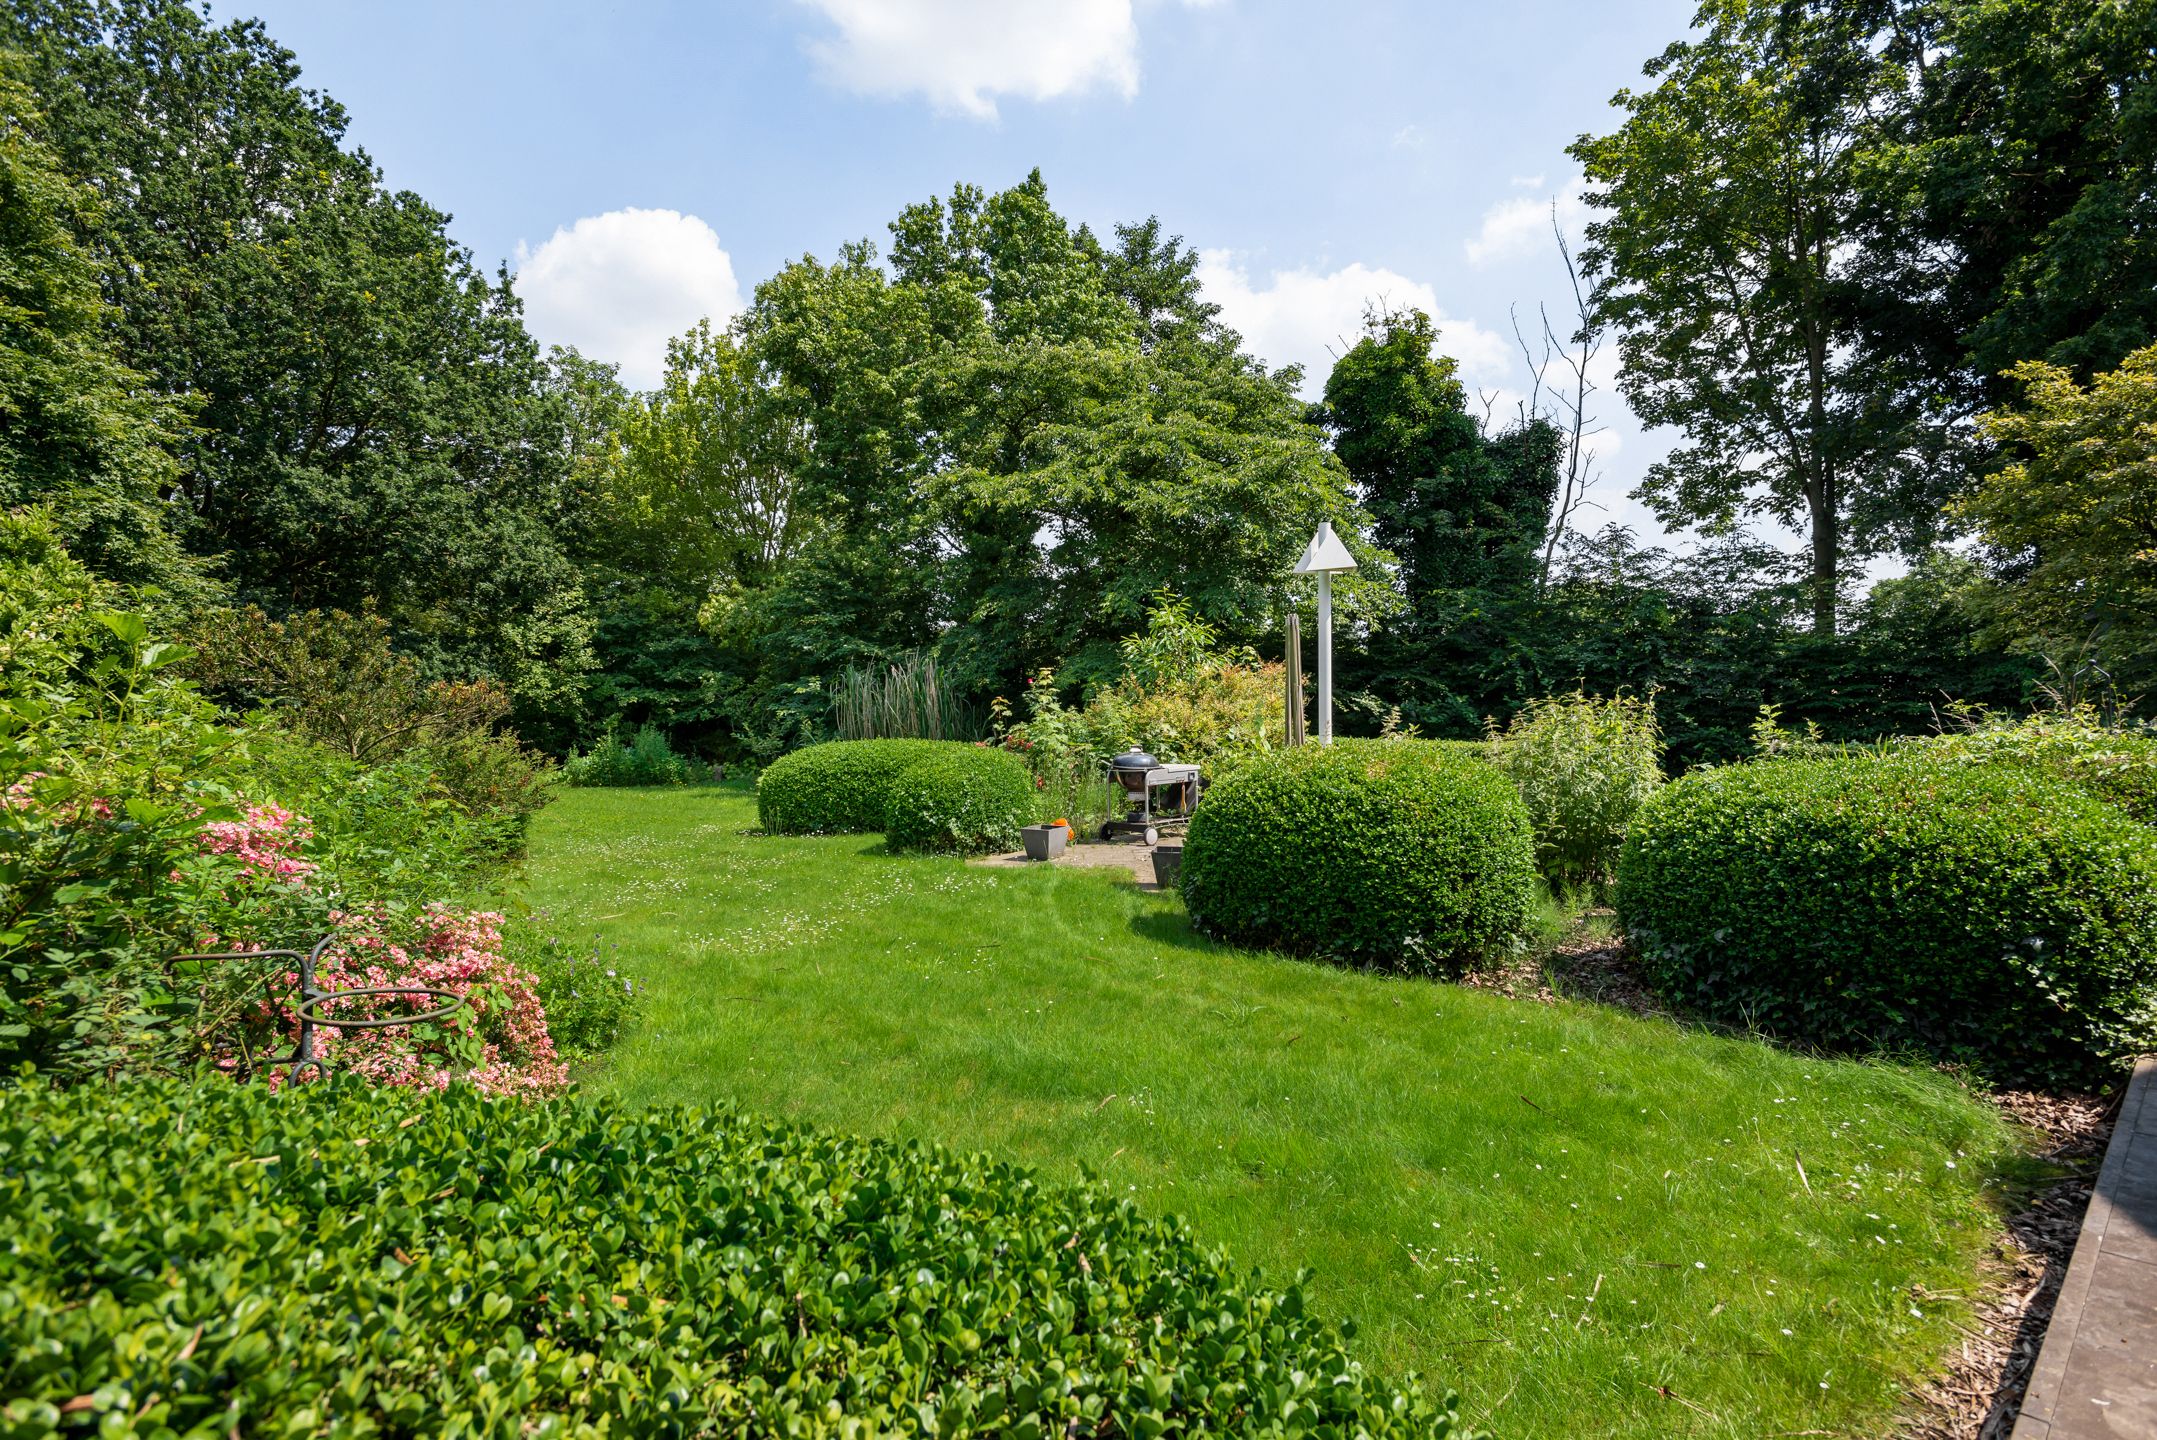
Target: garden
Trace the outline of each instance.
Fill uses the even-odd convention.
[[[1596,187],[1581,249],[1556,236],[1581,312],[1511,424],[1471,396],[1428,313],[1376,303],[1317,391],[1253,354],[1202,291],[1199,254],[1149,220],[1102,233],[1052,210],[1042,177],[907,206],[890,240],[786,263],[727,321],[677,335],[655,389],[530,334],[507,270],[490,278],[418,196],[394,189],[265,29],[166,0],[0,6],[0,1437],[63,1436],[1641,1436],[1998,1437],[2014,1420],[2131,1066],[2157,1049],[2157,731],[2138,711],[2156,672],[2143,511],[2157,422],[2157,308],[2121,183],[2142,173],[2117,96],[2147,94],[2141,31],[2097,0],[2042,15],[2078,141],[2005,104],[1999,7],[1949,3],[1898,24],[1717,0],[1572,155]],[[1699,542],[1670,552],[1582,526],[1590,362],[1607,336],[1629,406],[1684,437],[1639,492]],[[1834,181],[1870,226],[1703,279],[1687,267],[1765,234],[1774,138],[1827,113],[1849,128]],[[2044,142],[2062,180],[1970,229],[1967,135],[1994,151]],[[2048,291],[2072,275],[2129,300],[2095,318]],[[1745,538],[1760,516],[1808,527],[1795,561]],[[1771,343],[1744,357],[1683,348],[1741,324]]]

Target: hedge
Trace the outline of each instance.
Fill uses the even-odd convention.
[[[913,761],[897,773],[890,785],[885,831],[890,849],[974,854],[1017,849],[1020,829],[1033,815],[1034,789],[1031,774],[1021,760],[1001,750],[962,745],[943,748]]]
[[[1427,742],[1342,740],[1329,747],[1307,745],[1275,752],[1211,789],[1190,822],[1178,881],[1188,909],[1199,928],[1233,942],[1325,956],[1377,969],[1448,975],[1503,949],[1523,932],[1535,896],[1534,838],[1526,810],[1512,782],[1472,751]]]
[[[777,759],[760,774],[757,787],[759,822],[769,833],[863,833],[884,830],[890,783],[899,771],[919,758],[941,751],[972,748],[961,743],[914,739],[882,739],[832,742],[806,747]]]
[[[1619,919],[1661,993],[1708,1016],[1831,1047],[1914,1051],[1975,1065],[2000,1081],[2077,1084],[2100,1080],[2136,1051],[2157,1044],[2157,835],[2068,782],[2024,769],[1947,764],[1903,756],[1765,762],[1697,771],[1661,790],[1637,815],[1621,856],[1616,901]]]
[[[1455,1400],[1367,1374],[1296,1289],[1261,1289],[1174,1221],[1153,1220],[1099,1187],[1041,1187],[1023,1169],[910,1144],[860,1140],[673,1106],[632,1113],[583,1099],[534,1104],[450,1091],[374,1091],[349,1078],[277,1092],[220,1080],[0,1090],[0,1414],[8,1434],[627,1436],[871,1434],[1149,1437],[1190,1433],[1459,1436]]]

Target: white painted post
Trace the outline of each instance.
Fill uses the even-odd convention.
[[[1318,740],[1321,745],[1330,745],[1332,741],[1331,573],[1354,571],[1355,563],[1346,548],[1332,530],[1330,522],[1322,521],[1292,573],[1315,575],[1317,580],[1318,624]]]
[[[1331,572],[1321,571],[1317,574],[1318,638],[1317,683],[1318,739],[1322,746],[1331,744],[1333,737],[1332,707],[1331,602]]]

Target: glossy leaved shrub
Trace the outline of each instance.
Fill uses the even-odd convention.
[[[759,823],[766,832],[778,834],[879,832],[884,829],[891,781],[899,771],[917,759],[941,750],[972,748],[961,743],[914,739],[874,739],[830,742],[806,747],[779,758],[760,773],[757,788]]]
[[[1507,947],[1522,933],[1535,896],[1535,842],[1529,816],[1512,783],[1470,749],[1404,739],[1299,746],[1271,753],[1209,790],[1190,823],[1178,883],[1193,919],[1203,929],[1229,941],[1328,957],[1375,968],[1423,974],[1452,974]]]
[[[1664,995],[1715,1018],[1827,1047],[1914,1050],[1974,1064],[2001,1081],[2090,1082],[2157,1041],[2157,835],[2070,782],[2020,767],[1959,764],[1909,755],[1780,760],[1696,771],[1656,793],[1633,820],[1620,861],[1616,901],[1620,920]]]
[[[894,775],[888,795],[885,834],[892,850],[975,854],[1013,850],[1020,846],[1020,828],[1029,822],[1034,810],[1034,784],[1025,763],[1007,752],[980,746],[948,746],[914,760]]]
[[[1461,1437],[1454,1399],[1368,1374],[1296,1288],[1269,1291],[1196,1242],[1180,1221],[1152,1219],[1100,1187],[1042,1187],[1024,1171],[980,1158],[666,1106],[633,1114],[585,1098],[532,1104],[471,1091],[379,1091],[347,1078],[270,1093],[260,1086],[160,1081],[0,1091],[0,1212],[11,1217],[0,1272],[0,1417],[8,1434],[620,1436],[895,1434],[1019,1436],[1213,1434]]]

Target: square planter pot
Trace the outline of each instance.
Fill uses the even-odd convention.
[[[1069,839],[1068,827],[1045,825],[1024,826],[1021,831],[1022,842],[1028,859],[1035,861],[1049,861],[1063,854]]]
[[[1180,868],[1182,845],[1161,845],[1152,848],[1151,857],[1157,885],[1163,890],[1175,888]]]

